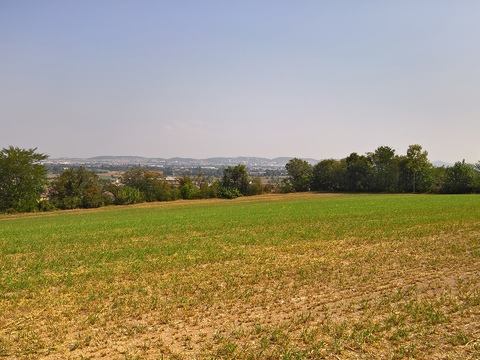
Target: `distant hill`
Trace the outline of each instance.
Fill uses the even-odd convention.
[[[447,167],[454,166],[454,164],[441,161],[435,161],[431,162],[435,167],[439,167],[443,166]]]

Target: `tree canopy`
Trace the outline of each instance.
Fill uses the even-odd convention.
[[[103,206],[109,202],[109,198],[103,195],[102,191],[105,184],[94,171],[89,171],[82,166],[76,169],[70,168],[65,170],[51,183],[52,191],[51,200],[55,207],[62,209],[89,208],[95,208]]]
[[[354,152],[347,157],[339,160],[333,159],[322,160],[315,165],[310,174],[308,162],[295,158],[290,160],[286,165],[289,178],[283,180],[278,186],[278,192],[305,191],[309,185],[311,190],[318,191],[391,192],[422,192],[467,193],[480,192],[480,162],[474,165],[463,162],[458,162],[452,167],[434,167],[428,159],[428,153],[418,144],[408,146],[406,155],[398,156],[393,148],[386,146],[380,146],[375,151],[360,155]]]
[[[297,158],[293,158],[285,166],[291,183],[294,190],[298,192],[308,191],[310,189],[313,170],[312,166],[306,161]]]
[[[8,148],[3,148],[0,152],[0,211],[27,212],[38,209],[38,202],[47,184],[47,180],[46,176],[47,172],[46,168],[38,162],[47,159],[47,155],[36,152],[36,148],[26,149],[11,146]]]
[[[243,195],[247,195],[249,183],[249,178],[248,173],[246,169],[246,165],[239,164],[234,167],[228,166],[228,168],[224,169],[222,180],[222,187],[227,188],[225,189],[232,188],[236,189]]]
[[[470,164],[465,163],[465,159],[461,162],[456,162],[455,165],[446,169],[446,176],[442,188],[442,192],[447,193],[470,193],[475,190],[480,190],[480,189],[476,189],[477,185],[475,178],[477,175],[474,166]]]
[[[394,149],[387,146],[380,146],[375,151],[360,155],[355,152],[344,158],[323,160],[312,166],[308,162],[298,158],[290,159],[285,167],[288,176],[280,180],[279,170],[266,170],[264,176],[270,177],[276,184],[263,185],[261,177],[257,176],[250,178],[246,166],[241,164],[223,169],[222,179],[209,178],[200,172],[196,176],[184,174],[176,178],[174,182],[167,180],[163,172],[142,168],[132,168],[121,175],[122,182],[113,184],[99,178],[95,171],[90,171],[82,166],[63,170],[57,178],[52,181],[49,192],[44,195],[50,196],[49,201],[39,201],[48,183],[46,176],[46,167],[40,163],[49,156],[37,153],[36,149],[20,149],[11,146],[0,151],[0,212],[9,212],[46,211],[56,209],[93,208],[111,204],[126,205],[147,201],[167,201],[179,199],[193,199],[219,197],[232,199],[242,195],[249,196],[261,194],[266,191],[281,193],[310,191],[399,192],[422,192],[465,193],[480,192],[480,162],[476,164],[468,164],[463,161],[449,167],[434,167],[428,159],[428,153],[419,144],[409,145],[406,155],[397,155]]]
[[[170,185],[165,181],[166,177],[162,172],[155,170],[148,170],[144,168],[138,169],[133,168],[123,174],[122,179],[124,185],[139,190],[141,194],[147,202],[170,200],[171,196],[170,191]]]

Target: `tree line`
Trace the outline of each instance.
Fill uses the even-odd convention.
[[[476,164],[469,164],[464,161],[455,163],[452,167],[434,167],[428,159],[428,152],[422,149],[421,145],[416,144],[409,146],[405,155],[397,155],[394,149],[387,146],[380,146],[375,151],[360,155],[354,152],[347,157],[339,160],[329,159],[321,161],[313,166],[306,161],[296,158],[289,161],[286,165],[288,176],[280,185],[283,192],[321,191],[332,192],[383,192],[396,193],[400,192],[427,193],[446,193],[455,194],[480,192],[480,162]]]
[[[405,155],[397,155],[394,149],[387,146],[378,147],[375,151],[360,155],[354,152],[344,159],[328,159],[321,161],[313,166],[304,160],[296,158],[290,160],[285,166],[288,176],[274,186],[270,184],[264,185],[259,177],[249,177],[245,164],[223,169],[222,176],[212,181],[201,172],[194,176],[184,174],[177,177],[178,185],[173,187],[166,179],[166,175],[161,171],[144,168],[130,168],[121,177],[121,187],[102,179],[94,172],[82,167],[65,169],[51,183],[47,179],[47,169],[40,163],[49,156],[36,152],[36,149],[22,149],[11,146],[0,151],[0,212],[9,213],[39,211],[48,211],[58,209],[95,208],[110,205],[129,205],[143,202],[220,198],[232,199],[241,196],[250,196],[275,191],[280,193],[311,191],[340,192],[362,192],[465,193],[480,193],[480,163],[472,164],[457,162],[451,167],[435,167],[428,161],[428,153],[419,144],[409,146]],[[46,188],[49,196],[41,200]],[[278,176],[277,172],[270,176]]]
[[[22,149],[11,147],[0,150],[0,212],[21,212],[63,210],[81,208],[95,208],[111,205],[128,205],[145,202],[162,201],[171,201],[179,199],[231,198],[262,194],[265,190],[259,177],[249,177],[246,166],[241,164],[223,169],[222,178],[211,180],[201,172],[194,176],[184,174],[176,178],[178,182],[177,186],[173,186],[166,179],[166,175],[161,171],[144,168],[133,168],[124,172],[121,178],[121,185],[118,186],[100,178],[95,172],[82,167],[64,169],[51,183],[47,179],[47,169],[40,162],[46,159],[48,155],[36,153],[36,149]],[[42,199],[42,194],[49,195]]]

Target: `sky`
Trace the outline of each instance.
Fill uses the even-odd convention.
[[[291,1],[277,0],[251,1],[81,0],[0,0],[0,147],[36,148],[51,157],[136,156],[167,158],[176,157],[194,158],[252,156],[260,157],[343,158],[354,152],[361,154],[373,151],[380,146],[389,146],[404,156],[409,145],[420,144],[429,154],[429,160],[478,162],[480,155],[480,1],[409,0],[387,1]]]

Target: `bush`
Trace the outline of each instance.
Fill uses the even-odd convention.
[[[475,187],[475,173],[474,166],[470,164],[465,163],[465,159],[463,162],[456,162],[455,165],[446,169],[446,175],[441,191],[444,193],[450,193],[454,194],[465,193],[470,193],[474,192]]]
[[[184,199],[189,200],[197,198],[197,191],[193,183],[192,182],[188,182],[183,184],[180,189],[180,193],[183,200]]]
[[[294,189],[292,185],[289,181],[288,179],[283,179],[278,185],[276,189],[276,192],[279,193],[290,193],[294,191]]]
[[[259,195],[263,194],[264,190],[264,187],[263,189],[261,178],[257,176],[255,176],[250,182],[248,187],[247,194],[248,195],[250,196]]]
[[[125,186],[120,188],[115,199],[115,204],[118,205],[130,205],[143,202],[143,196],[140,191],[141,190],[127,186]]]
[[[240,192],[237,188],[229,187],[222,187],[219,192],[220,197],[226,199],[233,199],[238,197],[242,195],[241,194]]]
[[[84,208],[96,208],[101,207],[105,205],[105,200],[100,190],[96,185],[92,185],[86,190],[82,199],[82,204]]]
[[[176,200],[181,199],[181,196],[180,189],[176,188],[174,188],[170,190],[169,195],[168,201],[172,201]]]
[[[56,208],[53,204],[53,203],[47,200],[43,200],[38,203],[38,210],[42,212],[47,212],[56,210]]]
[[[66,197],[62,199],[58,199],[54,198],[51,200],[54,206],[62,210],[76,209],[77,208],[81,207],[82,201],[81,197],[75,196],[71,196],[73,197]]]

